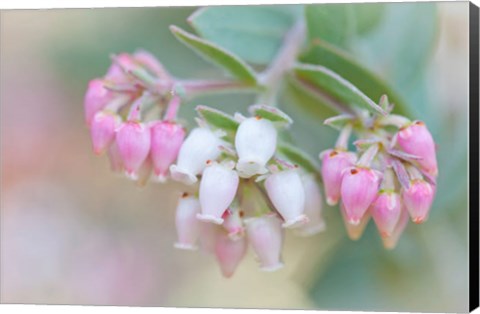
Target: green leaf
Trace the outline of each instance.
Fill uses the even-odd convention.
[[[395,104],[394,112],[404,115],[408,113],[408,107],[404,100],[398,94],[387,82],[376,74],[357,62],[346,52],[324,41],[316,40],[310,47],[299,59],[303,62],[321,65],[329,68],[337,73],[353,84],[371,99],[378,100],[382,95],[387,94],[390,101]]]
[[[224,49],[212,43],[187,32],[175,26],[170,26],[170,29],[177,39],[183,43],[208,61],[209,61],[221,67],[226,70],[232,75],[238,79],[252,85],[257,85],[257,79],[254,71],[243,61],[238,57]]]
[[[299,80],[306,84],[308,84],[332,96],[333,97],[350,105],[361,107],[375,113],[385,114],[384,110],[351,83],[336,73],[329,69],[319,65],[303,64],[297,64],[293,69],[296,76]]]
[[[353,38],[358,35],[367,33],[376,27],[382,19],[382,14],[384,9],[384,5],[380,3],[375,3],[371,4],[321,4],[309,5],[305,7],[305,14],[309,37],[311,41],[321,40],[340,47],[345,48],[349,47]]]
[[[305,152],[304,152],[298,148],[288,144],[282,143],[277,146],[278,152],[290,161],[295,164],[301,167],[308,172],[314,173],[318,173],[318,166],[316,162]]]
[[[322,40],[341,47],[345,47],[348,43],[349,38],[354,34],[354,23],[351,17],[353,13],[350,9],[350,6],[345,4],[322,4],[318,5],[308,5],[305,9],[306,20],[309,37],[311,41]]]
[[[302,10],[302,6],[291,5],[287,6],[259,6],[223,6],[203,8],[191,15],[188,20],[197,33],[203,37],[233,52],[245,60],[249,62],[261,65],[268,64],[274,57],[281,46],[285,34],[293,25],[301,15]]]
[[[287,126],[293,123],[292,119],[285,113],[279,109],[277,108],[265,105],[254,105],[249,107],[249,111],[251,115],[261,117],[271,121],[286,125]]]
[[[229,132],[234,132],[238,129],[239,124],[234,118],[227,114],[219,110],[209,107],[200,105],[196,107],[196,110],[200,116],[202,118],[210,125],[216,128]]]

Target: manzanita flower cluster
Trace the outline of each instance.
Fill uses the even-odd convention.
[[[399,237],[406,227],[409,217],[416,225],[426,221],[434,198],[436,179],[438,173],[435,144],[432,137],[425,124],[420,121],[411,121],[402,116],[391,114],[354,118],[347,116],[339,116],[327,120],[326,124],[334,124],[340,121],[344,124],[335,147],[321,153],[322,166],[321,170],[325,189],[326,200],[329,205],[335,205],[340,202],[340,207],[349,236],[354,240],[360,237],[370,218],[374,220],[386,248],[394,248]],[[354,142],[357,152],[348,151],[348,139],[352,129],[357,131],[359,139]],[[388,100],[385,95],[380,101],[389,113],[392,107],[388,105]]]
[[[90,81],[85,97],[85,120],[90,130],[94,153],[100,155],[107,152],[113,170],[117,172],[123,172],[126,176],[144,185],[151,177],[164,182],[168,174],[169,166],[176,160],[178,152],[185,136],[185,128],[176,121],[177,110],[180,104],[180,98],[172,92],[165,92],[159,87],[169,83],[171,78],[164,68],[149,52],[139,51],[132,55],[124,53],[111,57],[114,61],[103,78],[98,78]]]
[[[206,119],[198,119],[199,126],[191,131],[182,146],[176,163],[170,167],[172,178],[185,184],[194,186],[195,193],[183,193],[178,202],[176,214],[176,223],[178,238],[175,248],[191,250],[199,247],[215,256],[225,277],[230,277],[246,255],[247,247],[251,247],[260,265],[260,270],[273,271],[283,268],[282,249],[285,229],[295,229],[298,235],[312,235],[325,229],[322,213],[322,200],[316,174],[310,173],[301,167],[292,163],[282,156],[278,149],[278,132],[292,122],[285,114],[276,108],[260,105],[250,106],[251,117],[245,117],[238,113],[233,117],[215,109],[203,106],[196,107],[200,115]],[[217,127],[230,124],[228,130]]]
[[[214,255],[224,276],[231,277],[251,247],[262,271],[276,271],[283,267],[282,250],[286,230],[293,229],[295,234],[302,236],[314,235],[326,229],[322,211],[321,180],[327,204],[333,206],[338,204],[349,236],[353,239],[359,239],[371,217],[375,223],[386,248],[394,248],[409,220],[417,224],[426,221],[434,198],[438,173],[435,143],[425,124],[390,112],[393,108],[385,95],[378,106],[372,101],[376,114],[355,110],[326,120],[325,124],[339,128],[340,134],[334,147],[320,154],[321,168],[298,148],[282,140],[293,120],[276,107],[260,104],[250,105],[248,117],[237,112],[233,115],[205,106],[197,106],[197,126],[189,131],[180,123],[177,114],[182,103],[189,93],[227,90],[233,86],[251,86],[233,81],[184,81],[174,77],[148,52],[138,51],[133,54],[124,53],[112,57],[113,62],[104,77],[95,79],[89,83],[84,104],[86,123],[90,130],[94,153],[98,155],[107,154],[113,171],[123,174],[142,185],[149,181],[164,182],[171,180],[184,184],[185,190],[180,193],[175,216],[177,235],[176,248],[186,250],[200,249]],[[261,84],[274,83],[279,79],[268,75],[282,73],[267,69]],[[174,29],[177,35],[189,43],[196,38]],[[349,150],[351,133],[356,134],[355,151]],[[251,79],[251,74],[248,69],[241,73]],[[200,41],[204,48],[210,44]]]

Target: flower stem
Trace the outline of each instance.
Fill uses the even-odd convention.
[[[276,98],[278,94],[284,74],[293,66],[300,51],[302,45],[305,39],[306,27],[303,19],[300,19],[285,36],[283,43],[283,46],[269,66],[264,72],[260,74],[260,81],[266,88],[265,93],[261,94],[258,100],[261,103],[274,106],[276,105]]]
[[[251,91],[256,89],[257,87],[251,85],[246,83],[237,81],[219,80],[182,80],[184,81],[179,80],[176,84],[179,90],[179,94],[184,94],[184,97],[191,98],[206,94],[223,92],[240,91]]]

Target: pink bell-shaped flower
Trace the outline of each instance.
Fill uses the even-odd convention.
[[[196,197],[188,195],[188,193],[184,193],[179,200],[176,211],[176,216],[175,220],[178,239],[174,246],[179,249],[190,250],[196,250],[197,246],[196,244],[200,234],[201,222],[195,217],[200,211],[200,203]]]
[[[272,122],[266,119],[254,117],[248,118],[241,122],[235,137],[235,146],[239,159],[236,167],[241,177],[249,178],[250,177],[257,174],[264,174],[268,171],[265,166],[273,155],[276,149],[277,137],[277,132]]]
[[[342,179],[341,192],[342,202],[344,206],[347,220],[351,225],[358,225],[361,219],[377,196],[381,179],[381,174],[374,170],[368,168],[352,167],[345,170]]]
[[[197,175],[201,174],[205,167],[208,160],[215,160],[220,155],[220,151],[219,147],[221,143],[217,135],[208,129],[206,128],[195,128],[190,133],[183,143],[178,154],[177,165],[170,165],[170,171],[172,178],[185,184],[192,184],[197,182]]]
[[[159,61],[150,53],[144,50],[140,50],[136,52],[135,51],[134,56],[135,60],[147,69],[153,74],[159,77],[160,77],[164,76],[167,72],[166,71]]]
[[[308,220],[304,213],[305,201],[305,191],[300,177],[298,173],[295,169],[291,169],[271,174],[265,181],[265,185],[268,196],[271,201],[284,220],[283,227],[289,228],[296,227],[309,221]]]
[[[320,192],[320,188],[314,176],[312,175],[305,175],[301,177],[305,192],[305,208],[304,212],[309,220],[306,224],[298,228],[298,234],[302,236],[310,236],[318,233],[325,230],[326,226],[322,214],[322,197]]]
[[[131,71],[139,67],[139,66],[131,55],[126,53],[122,53],[114,57],[115,61],[109,68],[105,76],[105,79],[113,82],[119,84],[128,83],[130,79],[124,71]]]
[[[231,277],[234,273],[237,267],[241,261],[245,256],[247,251],[247,243],[245,237],[241,238],[236,241],[231,239],[226,232],[218,232],[217,235],[215,249],[215,254],[223,276],[227,278]]]
[[[370,208],[370,212],[375,223],[382,237],[389,237],[392,235],[395,228],[399,220],[401,213],[402,207],[401,198],[399,194],[392,191],[381,191],[378,195],[376,199],[372,204]]]
[[[97,155],[104,153],[111,145],[115,138],[115,131],[121,122],[120,117],[116,114],[106,111],[98,111],[91,122],[90,130],[94,153]]]
[[[245,232],[241,216],[244,213],[242,213],[238,210],[234,209],[230,209],[226,211],[225,212],[223,216],[224,221],[222,225],[224,229],[228,232],[229,237],[233,240],[235,240],[239,239],[243,237]]]
[[[434,198],[435,192],[435,188],[423,179],[415,179],[410,182],[410,187],[402,192],[402,198],[407,209],[413,222],[418,224],[422,223],[427,220],[429,211],[431,207]]]
[[[84,102],[84,106],[85,120],[88,126],[90,125],[96,113],[103,109],[114,97],[113,93],[105,88],[102,79],[94,79],[89,82],[87,90],[85,95]]]
[[[407,153],[421,157],[418,162],[423,169],[429,174],[435,176],[438,174],[435,143],[429,131],[424,123],[420,121],[416,121],[411,124],[399,130],[396,136],[396,140],[401,149]]]
[[[342,172],[353,165],[356,159],[356,155],[350,152],[335,150],[327,150],[321,154],[322,164],[321,172],[322,174],[327,204],[331,206],[336,205],[340,199],[341,193]]]
[[[150,147],[150,130],[142,123],[134,121],[127,121],[121,125],[117,131],[116,140],[119,152],[123,162],[124,169],[127,175],[133,179],[137,179],[139,170],[142,164],[149,155]]]
[[[383,238],[382,239],[383,244],[386,249],[394,249],[396,246],[400,237],[404,231],[408,223],[409,217],[408,211],[407,211],[404,207],[401,212],[400,217],[397,223],[391,236]]]
[[[201,206],[201,213],[197,214],[197,218],[203,221],[212,222],[216,224],[222,224],[225,220],[221,217],[231,204],[235,197],[239,183],[239,178],[237,173],[232,169],[234,165],[221,164],[214,162],[210,162],[206,169],[204,170],[200,184],[199,191],[199,198]]]
[[[360,239],[367,225],[370,220],[371,216],[370,212],[368,211],[363,215],[358,224],[355,225],[351,224],[347,218],[347,215],[343,203],[340,203],[340,208],[341,212],[347,232],[348,235],[350,239],[355,241],[359,239]]]
[[[283,230],[281,225],[282,223],[276,214],[269,214],[264,216],[245,219],[247,235],[249,241],[260,263],[261,270],[270,272],[275,271],[283,267],[284,265],[281,260],[281,253],[283,241]]]
[[[170,166],[176,159],[185,136],[185,130],[181,125],[167,121],[158,121],[150,124],[151,138],[151,148],[150,152],[154,168],[155,175],[161,182],[165,181]]]

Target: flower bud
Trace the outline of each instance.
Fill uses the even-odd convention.
[[[196,214],[200,212],[200,204],[197,198],[193,196],[189,196],[186,192],[179,200],[176,211],[176,217],[175,221],[176,225],[178,239],[174,246],[179,249],[189,250],[193,250],[197,249],[196,243],[198,239],[200,234],[201,222],[196,219]]]
[[[270,272],[275,271],[283,267],[284,265],[281,260],[281,253],[283,241],[283,231],[281,225],[281,221],[276,214],[270,214],[264,216],[245,219],[247,235],[249,241],[260,263],[261,270]]]
[[[246,254],[247,248],[247,243],[245,238],[242,238],[236,241],[232,240],[225,232],[218,232],[217,235],[215,249],[215,254],[218,262],[221,269],[222,275],[227,278],[231,277],[235,271],[238,265]]]
[[[116,140],[121,158],[123,162],[125,172],[130,177],[136,179],[138,175],[137,173],[140,167],[147,157],[150,150],[150,130],[142,123],[132,121],[128,121],[122,124],[117,131]]]
[[[370,208],[370,212],[375,223],[382,237],[390,237],[393,233],[394,229],[398,222],[400,217],[402,208],[401,199],[399,194],[392,191],[386,191],[384,192],[380,192],[376,199],[372,204]]]
[[[102,154],[105,150],[109,148],[115,138],[115,132],[116,128],[120,125],[121,121],[120,117],[116,114],[105,111],[101,111],[96,113],[92,121],[90,130],[94,153],[98,155]]]
[[[120,55],[115,56],[115,60],[109,68],[105,76],[105,79],[113,82],[119,84],[128,83],[130,79],[126,74],[125,71],[131,71],[138,67],[133,57],[129,54],[125,53],[121,53]]]
[[[254,117],[245,119],[238,128],[235,139],[235,146],[239,159],[238,158],[237,169],[241,177],[247,178],[257,174],[263,174],[267,172],[265,165],[273,155],[276,148],[277,132],[272,122],[266,119]]]
[[[408,211],[413,222],[418,224],[422,223],[427,220],[429,211],[431,207],[434,197],[435,191],[434,187],[422,179],[411,180],[410,187],[402,192],[402,197],[405,205]]]
[[[404,152],[421,157],[418,162],[425,171],[431,175],[436,176],[438,173],[435,144],[433,139],[429,131],[424,123],[420,121],[415,121],[415,122],[399,130],[396,136],[396,141]]]
[[[345,169],[351,167],[354,163],[356,158],[355,154],[350,152],[346,152],[335,150],[328,150],[322,154],[322,166],[321,170],[322,174],[325,191],[326,200],[328,204],[332,206],[337,204],[340,198],[341,191],[342,173]]]
[[[204,170],[199,189],[199,196],[201,207],[201,213],[197,215],[197,218],[204,221],[212,222],[216,224],[222,224],[224,220],[222,217],[224,213],[231,204],[236,194],[239,182],[238,173],[225,165],[213,162]]]
[[[309,220],[306,224],[300,227],[297,233],[302,236],[310,236],[325,230],[326,226],[322,214],[322,197],[320,192],[320,188],[316,181],[315,177],[312,175],[305,175],[301,177],[305,192],[305,208],[304,212]]]
[[[308,222],[308,218],[303,214],[305,205],[305,192],[299,175],[296,170],[292,169],[271,174],[265,181],[265,186],[269,197],[271,201],[284,220],[283,227],[289,228],[298,226]]]
[[[108,102],[112,100],[113,95],[110,91],[105,88],[101,79],[94,79],[89,82],[87,91],[86,92],[84,100],[84,104],[85,120],[88,126],[90,125],[96,113],[101,110],[106,106]]]
[[[391,236],[383,238],[382,239],[383,244],[386,249],[394,249],[396,246],[400,237],[404,231],[408,223],[409,217],[408,212],[404,207],[401,211],[400,217],[397,223]]]
[[[224,221],[222,225],[224,228],[228,233],[229,237],[233,240],[237,240],[243,237],[244,235],[244,229],[242,221],[241,214],[239,210],[228,210],[224,213],[223,217]]]
[[[147,69],[153,74],[160,77],[165,75],[166,71],[159,61],[150,53],[146,51],[142,50],[141,50],[134,53],[134,57],[137,62],[138,62]]]
[[[182,145],[179,152],[178,157],[177,164],[170,166],[170,171],[173,179],[188,184],[194,184],[197,180],[197,175],[201,174],[205,167],[208,160],[215,160],[220,155],[220,151],[219,147],[220,143],[220,139],[211,131],[205,128],[197,128],[192,130]]]
[[[224,232],[221,226],[214,224],[206,222],[196,220],[200,223],[200,235],[199,240],[200,246],[203,251],[207,253],[215,254],[215,247],[218,233]]]
[[[368,168],[352,167],[345,170],[342,178],[341,191],[342,202],[344,206],[347,220],[351,225],[358,225],[360,221],[376,197],[379,189],[379,184],[381,180],[381,175],[374,170]]]
[[[344,222],[347,232],[348,235],[350,239],[355,241],[359,239],[362,235],[367,225],[370,220],[371,215],[368,210],[364,215],[363,215],[358,224],[355,225],[351,224],[347,218],[347,215],[343,203],[340,203],[340,208]]]
[[[176,159],[185,136],[185,132],[182,126],[173,122],[163,121],[157,121],[150,126],[151,136],[151,148],[150,152],[154,168],[155,176],[161,181],[165,181],[169,167]]]

